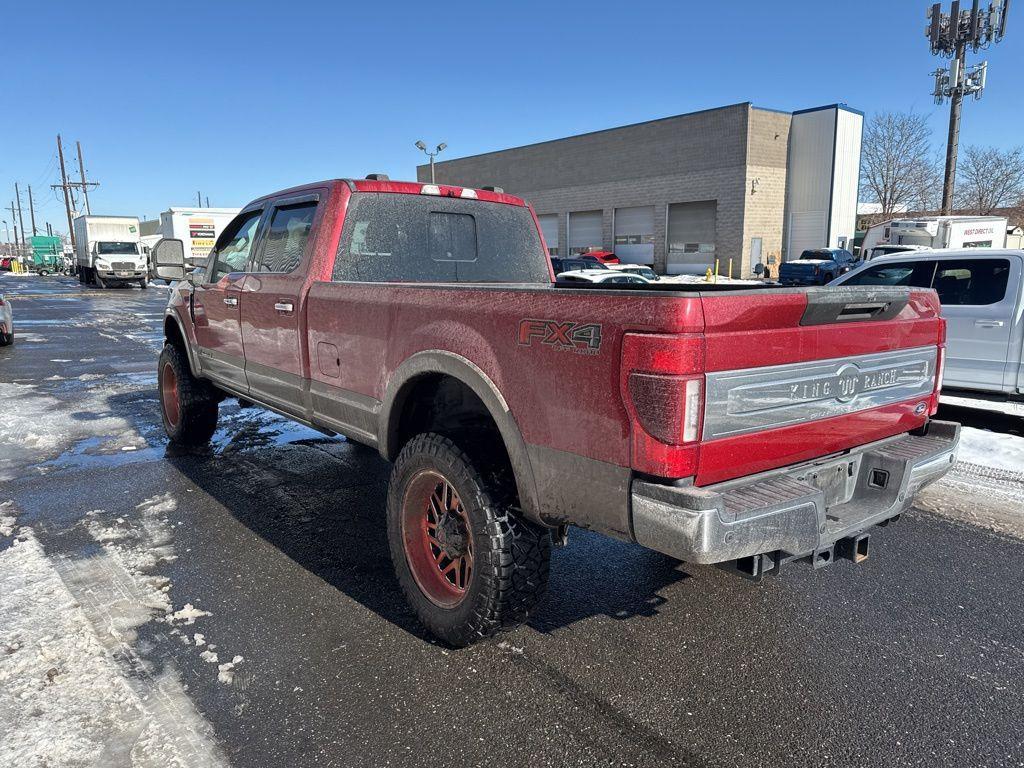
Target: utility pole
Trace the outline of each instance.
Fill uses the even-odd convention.
[[[20,230],[22,230],[22,245],[25,246],[25,219],[22,214],[22,194],[20,194],[17,188],[17,183],[15,180],[14,185],[14,198],[17,202],[17,225]]]
[[[960,0],[953,0],[949,15],[942,13],[941,3],[933,4],[927,14],[928,22],[925,33],[928,38],[932,54],[952,58],[949,68],[941,68],[932,73],[935,80],[933,95],[938,105],[948,98],[951,104],[943,185],[942,214],[947,216],[952,210],[963,98],[970,93],[976,101],[981,98],[987,79],[987,61],[982,62],[968,69],[966,61],[967,48],[971,47],[974,53],[1002,40],[1005,35],[1009,0],[996,0],[983,11],[978,0],[972,0],[972,9],[960,11]]]
[[[67,176],[60,134],[57,134],[57,143],[62,182],[60,186],[63,190],[65,203],[69,236],[71,241],[72,249],[76,249],[75,237],[73,228],[70,193],[70,187]]]
[[[37,234],[37,231],[34,213],[34,204],[32,192],[31,185],[28,185],[28,191],[30,211],[30,217],[33,237]]]
[[[14,238],[13,245],[17,247],[19,243],[18,238],[18,233],[16,213],[17,209],[13,201],[5,210],[10,210],[12,226],[14,230]]]
[[[210,207],[209,199],[208,194],[205,198],[205,207],[208,208]]]
[[[76,144],[80,173],[80,182],[83,193],[86,210],[87,215],[91,215],[91,210],[88,195],[88,183],[85,175],[83,157],[80,142],[76,140]]]
[[[203,208],[201,191],[197,191],[197,206],[201,208]]]

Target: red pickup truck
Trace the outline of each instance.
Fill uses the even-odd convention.
[[[956,457],[958,425],[930,419],[937,409],[945,331],[935,292],[900,288],[802,288],[556,283],[533,210],[503,191],[391,181],[375,175],[363,180],[331,180],[271,194],[248,204],[220,236],[204,268],[189,272],[180,240],[163,240],[153,252],[159,276],[173,280],[158,371],[164,425],[172,441],[190,446],[207,442],[215,430],[219,402],[228,396],[252,401],[309,426],[372,446],[393,464],[387,503],[388,538],[398,580],[424,626],[454,646],[467,644],[524,621],[547,588],[550,548],[574,525],[631,541],[695,564],[720,564],[757,579],[796,559],[821,567],[840,557],[859,562],[867,555],[869,529],[896,519],[921,487],[944,475]]]

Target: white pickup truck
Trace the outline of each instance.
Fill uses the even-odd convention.
[[[1015,399],[1024,397],[1024,250],[971,249],[910,252],[877,258],[834,281],[830,285],[899,286],[936,289],[941,303],[941,315],[947,322],[947,350],[944,379],[946,390],[959,389],[998,395]]]

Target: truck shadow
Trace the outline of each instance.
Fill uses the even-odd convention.
[[[319,437],[277,445],[255,433],[250,445],[239,445],[237,440],[207,452],[177,453],[169,448],[166,457],[185,477],[215,499],[239,521],[299,565],[400,628],[424,640],[428,640],[405,601],[393,572],[386,538],[385,511],[387,480],[391,467],[374,451],[343,440]],[[660,593],[670,585],[688,577],[679,562],[643,548],[573,528],[568,547],[554,551],[550,593],[529,625],[546,634],[593,616],[607,616],[619,620],[655,615],[666,600]]]

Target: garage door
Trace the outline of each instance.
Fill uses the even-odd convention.
[[[668,249],[667,270],[668,274],[704,274],[709,266],[713,268],[716,248],[715,239],[717,211],[717,201],[705,201],[671,204],[668,213]]]
[[[826,211],[807,211],[805,212],[795,212],[790,215],[787,254],[787,260],[798,259],[804,250],[828,247],[828,239],[826,231]]]
[[[654,206],[641,206],[615,209],[614,232],[614,251],[622,262],[642,264],[654,264]]]
[[[570,255],[576,255],[584,252],[589,248],[602,248],[603,244],[602,221],[602,210],[592,211],[573,212],[569,214],[569,231],[568,235]]]
[[[559,237],[558,236],[558,214],[545,214],[538,215],[538,219],[543,237],[547,246],[549,255],[554,256],[558,256]]]

